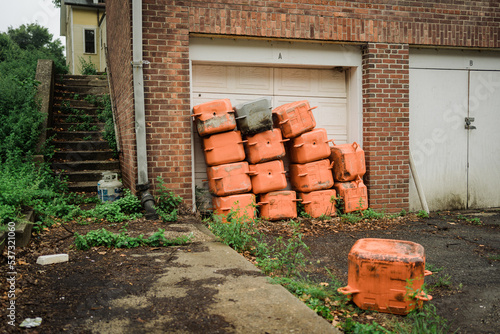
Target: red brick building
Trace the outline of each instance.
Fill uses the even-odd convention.
[[[370,207],[395,211],[419,208],[409,165],[409,153],[411,147],[430,209],[499,206],[500,172],[488,176],[492,194],[483,199],[476,190],[484,188],[476,175],[485,171],[468,169],[486,164],[487,170],[500,169],[499,134],[464,129],[464,118],[473,115],[471,96],[481,89],[478,101],[490,108],[483,129],[500,120],[497,102],[500,64],[500,2],[448,0],[431,1],[415,0],[389,1],[371,0],[349,1],[290,0],[286,1],[182,1],[148,0],[137,1],[107,0],[106,4],[109,69],[118,125],[123,183],[133,189],[145,181],[137,162],[137,153],[147,160],[147,180],[154,185],[160,175],[177,194],[192,204],[196,182],[200,187],[203,169],[197,150],[198,140],[193,134],[190,114],[194,104],[224,96],[242,100],[254,96],[271,96],[275,105],[298,97],[313,100],[317,107],[319,126],[328,128],[337,143],[356,141],[365,149],[367,168],[365,182],[368,186]],[[136,133],[138,88],[134,91],[133,69],[143,68],[144,120],[146,149],[137,149]],[[475,161],[469,161],[468,140],[480,132],[495,144],[488,158],[480,154]],[[142,59],[133,58],[134,35],[134,22],[142,22]],[[468,101],[457,107],[455,93]]]

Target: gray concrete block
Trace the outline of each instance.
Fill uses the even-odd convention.
[[[68,254],[52,254],[54,255],[49,255],[39,256],[37,260],[37,264],[44,265],[52,264],[57,263],[66,262],[70,259],[69,258]]]

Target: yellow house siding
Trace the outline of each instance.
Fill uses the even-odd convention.
[[[87,62],[91,61],[95,66],[98,71],[103,71],[105,67],[104,49],[101,40],[101,33],[104,33],[98,26],[98,15],[96,9],[85,9],[72,6],[68,6],[68,11],[66,45],[67,63],[70,70],[73,74],[81,74],[82,70],[81,67],[83,58]],[[95,31],[95,53],[84,53],[84,29],[90,29]]]
[[[80,25],[93,26],[97,27],[98,21],[97,10],[93,9],[82,9],[73,7],[73,23],[76,25]]]

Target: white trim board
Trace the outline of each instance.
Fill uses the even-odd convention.
[[[192,37],[190,40],[190,60],[196,62],[223,62],[227,64],[231,63],[262,64],[279,66],[280,65],[294,65],[302,67],[327,66],[335,66],[352,67],[361,66],[361,53],[359,47],[348,45],[329,44],[259,40],[233,39],[222,38],[218,39],[214,38],[208,38]]]
[[[410,48],[409,64],[410,68],[417,69],[417,68],[426,69],[446,69],[469,70],[500,70],[500,52],[496,51],[481,51],[467,50],[445,49]]]

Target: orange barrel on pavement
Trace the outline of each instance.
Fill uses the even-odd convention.
[[[421,289],[424,282],[424,277],[433,274],[425,269],[425,259],[424,248],[419,244],[409,241],[367,238],[358,240],[351,249],[348,255],[348,286],[337,289],[339,292],[351,296],[354,303],[361,309],[403,315],[407,314],[417,306],[421,307],[424,301],[432,300],[432,296],[425,294]]]

